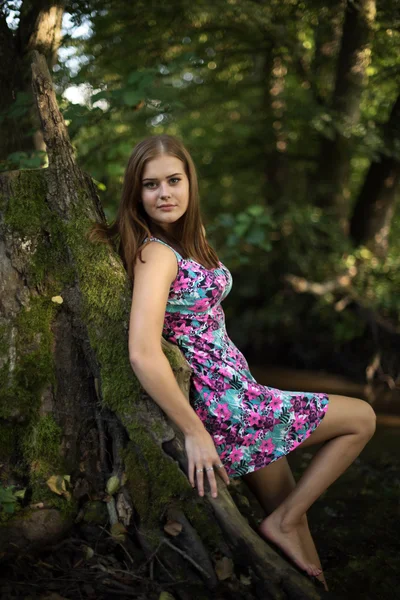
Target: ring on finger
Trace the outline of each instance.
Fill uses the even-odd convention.
[[[200,473],[198,472],[203,472],[204,469],[202,468],[200,469],[196,469],[196,472]]]
[[[210,468],[206,468],[206,471],[212,471],[213,469],[213,467],[208,467]]]

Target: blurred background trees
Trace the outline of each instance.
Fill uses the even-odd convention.
[[[395,211],[399,196],[400,154],[400,10],[396,0],[335,0],[331,2],[287,0],[144,1],[98,0],[2,2],[0,26],[1,75],[2,89],[0,116],[5,135],[0,145],[1,169],[46,166],[46,155],[37,135],[28,83],[29,51],[35,47],[44,52],[53,71],[60,102],[81,166],[94,177],[108,220],[112,220],[118,204],[125,164],[134,144],[148,134],[164,132],[180,136],[191,151],[198,169],[202,202],[208,238],[233,273],[235,285],[224,305],[230,334],[253,363],[277,363],[306,368],[326,368],[362,380],[368,364],[395,381],[400,368],[397,353],[400,276],[400,223]]]

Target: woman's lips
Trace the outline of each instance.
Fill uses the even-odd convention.
[[[172,205],[164,205],[166,206],[161,206],[160,208],[161,210],[165,210],[167,211],[171,210],[176,206]]]

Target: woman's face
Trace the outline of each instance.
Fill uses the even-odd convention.
[[[147,162],[144,169],[142,177],[142,191],[141,195],[144,209],[151,221],[166,232],[173,233],[174,225],[179,220],[187,210],[189,198],[189,181],[185,173],[183,162],[174,156],[162,155]]]

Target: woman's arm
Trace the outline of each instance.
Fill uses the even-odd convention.
[[[170,285],[175,277],[177,269],[176,260],[171,250],[154,241],[143,250],[142,255],[146,263],[137,262],[134,269],[135,280],[131,308],[129,334],[129,354],[132,367],[142,386],[184,433],[188,433],[204,427],[201,421],[180,389],[167,359],[162,350],[161,341],[163,323]]]
[[[213,440],[179,387],[167,358],[162,351],[161,340],[166,305],[170,286],[177,274],[177,262],[172,250],[157,242],[151,242],[141,251],[146,264],[136,260],[134,271],[134,286],[131,309],[129,333],[129,357],[133,369],[143,387],[184,434],[189,463],[189,479],[194,486],[193,468],[204,468],[220,462]],[[212,491],[216,493],[216,485],[214,471],[207,471]],[[203,473],[198,473],[197,479],[200,495],[203,491]],[[218,472],[228,484],[229,479],[223,467]]]

